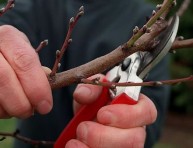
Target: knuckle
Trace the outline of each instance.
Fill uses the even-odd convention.
[[[25,53],[27,52],[22,49],[18,49],[15,54],[13,59],[15,67],[20,71],[24,72],[28,71],[34,67],[34,64],[36,60],[36,56],[34,56],[34,54]]]

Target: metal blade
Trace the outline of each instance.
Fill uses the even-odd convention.
[[[179,23],[179,17],[176,15],[173,19],[171,23],[166,29],[160,37],[161,37],[160,41],[156,47],[150,52],[142,53],[144,54],[143,57],[140,67],[137,72],[137,75],[142,79],[146,76],[153,67],[164,58],[171,48],[172,45],[174,41],[177,34]]]

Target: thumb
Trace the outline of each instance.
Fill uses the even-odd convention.
[[[98,98],[102,91],[102,86],[98,86],[89,84],[79,84],[76,88],[73,94],[74,102],[73,107],[75,112],[83,105],[89,104],[93,102]],[[89,78],[90,79],[92,79],[100,77],[100,79],[104,78],[104,75],[98,74],[96,75],[95,75]]]

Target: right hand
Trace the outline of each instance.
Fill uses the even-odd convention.
[[[144,147],[145,140],[146,136],[146,131],[145,126],[155,122],[157,115],[157,111],[155,106],[153,102],[147,97],[141,94],[139,97],[138,103],[134,105],[123,104],[119,104],[107,105],[101,108],[98,112],[95,121],[85,121],[80,123],[77,128],[76,135],[76,139],[72,139],[68,141],[65,148],[107,148],[113,148],[111,147],[120,148],[132,148],[130,147],[140,148]],[[86,84],[79,84],[75,90],[73,95],[74,99],[74,106],[75,112],[83,105],[88,105],[94,101],[98,98],[102,91],[102,87],[94,85]],[[95,76],[98,77],[99,75]]]
[[[21,32],[15,28],[8,25],[0,26],[0,118],[7,118],[11,117],[26,118],[32,116],[35,110],[41,114],[49,113],[51,109],[53,104],[52,99],[51,89],[46,75],[41,65],[38,57],[35,51],[32,47],[27,37]]]

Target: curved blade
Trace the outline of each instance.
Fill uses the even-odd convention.
[[[179,23],[179,17],[176,15],[173,19],[171,23],[166,29],[163,33],[159,38],[161,37],[161,39],[157,46],[153,50],[152,52],[147,52],[143,55],[142,59],[143,57],[139,70],[138,68],[137,74],[139,77],[143,79],[152,68],[159,62],[164,58],[171,48],[172,44],[174,41],[177,34]]]

